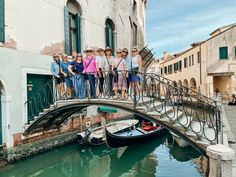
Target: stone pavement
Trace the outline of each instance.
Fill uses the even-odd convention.
[[[224,105],[226,113],[226,117],[227,117],[230,128],[232,133],[228,136],[229,145],[233,150],[234,148],[235,156],[233,162],[233,173],[232,171],[233,177],[236,177],[236,146],[235,142],[236,136],[236,106],[232,106]]]

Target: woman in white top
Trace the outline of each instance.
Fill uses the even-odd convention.
[[[125,99],[125,95],[127,88],[126,71],[126,60],[121,57],[122,53],[122,51],[123,50],[119,49],[117,51],[117,56],[114,61],[112,67],[113,72],[114,76],[114,80],[113,89],[115,93],[115,96],[118,97],[118,91],[121,91],[122,95],[121,94],[121,99]]]
[[[131,67],[129,78],[130,84],[132,89],[134,89],[136,85],[136,91],[137,95],[139,93],[138,90],[139,90],[138,85],[135,84],[136,83],[140,81],[140,77],[137,75],[141,75],[140,74],[142,70],[142,59],[140,55],[139,56],[138,51],[136,47],[135,46],[132,50],[131,56],[131,60],[130,69]]]
[[[96,61],[98,73],[99,89],[99,93],[101,94],[103,93],[103,89],[105,76],[105,64],[106,64],[105,62],[104,53],[102,48],[98,48],[97,51],[98,55],[96,57]]]
[[[113,80],[112,67],[114,59],[114,57],[112,55],[112,49],[110,47],[106,47],[105,52],[105,84],[106,82],[105,87],[106,85],[105,90],[106,94],[108,94],[108,96],[112,96],[113,94],[113,85],[112,87]]]

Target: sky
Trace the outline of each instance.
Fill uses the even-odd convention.
[[[191,47],[189,45],[195,42],[204,40],[208,38],[210,33],[216,29],[222,26],[234,23],[236,23],[236,0],[148,0],[146,14],[146,38],[149,48],[153,48],[156,57],[162,56],[165,51],[173,54],[184,50]]]

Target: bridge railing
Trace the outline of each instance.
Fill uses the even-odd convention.
[[[221,128],[221,120],[218,107],[215,100],[207,97],[196,91],[156,74],[150,73],[140,73],[136,71],[126,71],[116,70],[114,71],[104,71],[96,73],[83,73],[72,76],[69,77],[73,82],[73,95],[69,95],[65,84],[56,84],[56,81],[53,79],[48,82],[31,97],[27,100],[26,104],[28,109],[28,121],[34,120],[34,119],[56,102],[71,99],[89,99],[87,100],[96,99],[122,100],[131,102],[133,109],[139,109],[143,111],[155,111],[160,113],[160,117],[165,117],[171,121],[177,117],[176,121],[182,128],[187,129],[196,134],[196,136],[203,137],[207,140],[213,143],[219,143],[218,135],[222,132]],[[190,123],[194,121],[196,125]]]

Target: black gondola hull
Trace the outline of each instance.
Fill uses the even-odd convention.
[[[105,130],[106,138],[106,143],[109,147],[114,148],[126,146],[128,146],[145,142],[152,140],[157,137],[164,133],[167,130],[163,128],[161,128],[159,129],[146,134],[134,136],[120,136],[115,134],[111,134],[107,129]]]

